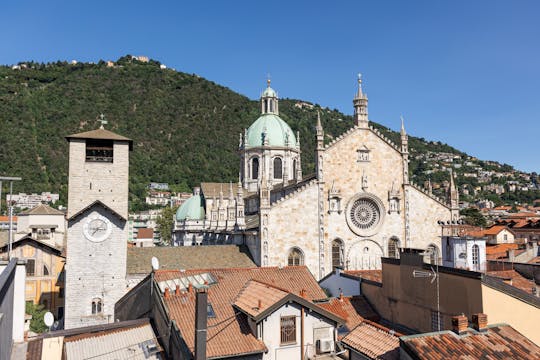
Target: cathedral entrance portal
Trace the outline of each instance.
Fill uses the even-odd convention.
[[[371,240],[360,240],[351,246],[348,251],[347,254],[346,266],[348,270],[356,270],[381,269],[381,258],[383,254],[382,248],[375,242]]]

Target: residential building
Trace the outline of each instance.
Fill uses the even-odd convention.
[[[169,206],[170,204],[171,197],[171,193],[167,191],[164,191],[150,190],[147,195],[145,199],[146,204],[152,205],[165,206]]]
[[[154,229],[152,228],[140,228],[137,233],[137,237],[133,242],[134,246],[137,247],[153,247],[154,245]]]
[[[132,319],[147,313],[158,326],[157,334],[168,347],[164,350],[171,356],[180,359],[202,358],[213,359],[232,357],[239,359],[297,359],[313,357],[316,353],[329,355],[336,351],[337,326],[344,323],[344,319],[318,305],[315,300],[327,297],[305,266],[279,268],[275,267],[239,269],[216,269],[176,271],[166,270],[157,270],[117,302],[115,313],[120,320]]]
[[[65,255],[62,248],[57,247],[51,243],[36,239],[30,235],[28,235],[12,243],[12,249],[11,256],[18,258],[26,262],[26,275],[24,301],[36,304],[40,304],[54,315],[56,320],[62,320],[64,317],[64,304],[65,300],[64,273]],[[8,245],[3,243],[0,247],[0,258],[8,259]]]
[[[451,318],[458,314],[463,314],[469,318],[476,313],[488,313],[493,324],[507,323],[535,343],[540,343],[540,334],[537,329],[540,318],[540,298],[506,283],[500,278],[482,273],[424,263],[424,255],[414,250],[404,250],[399,259],[383,258],[382,282],[361,279],[360,284],[362,293],[384,321],[395,326],[403,326],[418,333],[452,329]]]
[[[22,193],[16,194],[12,194],[10,199],[10,194],[6,194],[6,202],[10,201],[14,202],[13,206],[20,209],[24,209],[33,208],[43,203],[48,203],[55,204],[59,199],[59,194],[52,193],[48,192],[43,192],[40,194],[33,193],[31,194]]]
[[[9,231],[10,224],[10,220],[9,216],[6,216],[0,215],[0,231]],[[12,221],[12,230],[15,234],[17,230],[18,217],[16,216],[12,216],[11,223]]]
[[[461,236],[457,237],[451,236],[443,236],[442,257],[442,264],[447,267],[477,271],[486,271],[486,239],[467,236]]]
[[[128,216],[128,242],[133,243],[137,237],[138,231],[141,228],[150,228],[157,229],[157,220],[161,213],[162,209],[153,209],[134,213],[130,213]],[[154,234],[154,242],[160,242],[160,236],[159,232],[155,231]]]
[[[64,212],[55,209],[45,204],[39,204],[37,206],[23,212],[19,213],[17,231],[14,238],[19,239],[29,235],[35,239],[53,246],[59,248],[65,247],[66,226],[67,227]]]

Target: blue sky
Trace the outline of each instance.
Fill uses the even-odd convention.
[[[0,64],[12,64],[23,60],[50,61],[76,59],[80,61],[114,60],[125,54],[146,55],[180,71],[197,74],[228,87],[251,98],[257,98],[269,73],[281,97],[305,99],[351,114],[357,73],[362,71],[369,100],[370,119],[395,129],[399,128],[399,114],[405,115],[407,131],[413,135],[447,143],[482,159],[504,162],[526,171],[540,171],[539,149],[540,143],[540,1],[472,1],[468,0],[426,1],[246,1],[105,1],[78,2],[49,0],[11,1],[3,5],[0,14]]]

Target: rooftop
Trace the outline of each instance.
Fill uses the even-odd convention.
[[[228,245],[217,245],[213,246],[166,247],[154,247],[128,248],[127,253],[127,274],[148,274],[152,271],[151,262],[152,257],[156,257],[159,261],[160,269],[166,270],[169,269],[199,269],[211,266],[218,268],[243,268],[254,267],[255,265],[249,254],[248,248],[244,246]]]
[[[373,321],[377,321],[381,318],[379,316],[363,296],[344,297],[339,298],[333,298],[326,302],[322,302],[318,303],[319,306],[339,316],[344,319],[347,332],[356,327],[366,319]]]
[[[444,331],[417,335],[405,336],[400,338],[402,346],[409,355],[414,359],[425,359],[436,360],[457,359],[540,359],[540,348],[516,330],[507,324],[489,325],[485,332],[478,332],[472,329],[468,329],[466,333],[462,335],[458,335],[452,331]]]
[[[398,337],[391,331],[377,324],[367,321],[363,321],[346,336],[342,339],[342,343],[347,347],[372,359],[389,360],[398,360],[400,357],[400,342]]]
[[[208,329],[207,356],[211,358],[263,352],[267,347],[253,335],[248,325],[246,316],[238,312],[232,304],[238,300],[238,305],[248,308],[255,298],[242,297],[242,290],[249,286],[253,287],[256,294],[266,294],[270,299],[264,299],[263,308],[272,299],[277,300],[284,292],[299,296],[303,294],[306,301],[326,298],[325,294],[309,271],[305,266],[279,268],[275,267],[256,268],[212,269],[188,270],[184,271],[172,270],[160,270],[155,272],[154,278],[158,282],[206,273],[210,274],[218,282],[210,286],[208,293],[208,302],[214,310],[215,317],[208,317]],[[176,295],[173,291],[163,298],[166,305],[169,310],[171,319],[176,321],[180,332],[184,337],[187,345],[193,352],[195,341],[195,294],[193,290]]]
[[[58,210],[53,208],[46,204],[40,204],[35,207],[31,209],[23,211],[19,215],[23,216],[26,215],[65,215],[64,212]]]
[[[353,276],[373,281],[378,282],[382,282],[382,270],[345,270],[344,273]]]

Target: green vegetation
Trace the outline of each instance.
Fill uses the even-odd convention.
[[[42,304],[36,305],[30,301],[26,301],[26,307],[25,312],[30,315],[32,315],[32,318],[30,322],[30,330],[36,333],[40,333],[44,332],[49,329],[44,322],[44,316],[47,311]]]
[[[157,225],[157,230],[161,235],[161,240],[164,245],[171,245],[171,240],[172,240],[171,236],[174,224],[174,216],[179,206],[173,207],[165,207],[156,221]]]
[[[463,217],[463,219],[467,225],[479,226],[483,227],[487,226],[487,223],[486,219],[477,208],[468,208],[460,211],[460,213]]]
[[[18,69],[0,65],[0,164],[0,174],[23,177],[23,181],[14,183],[14,191],[31,192],[51,191],[60,193],[61,205],[66,203],[67,195],[68,147],[64,137],[69,134],[96,129],[98,114],[104,113],[109,123],[105,128],[133,139],[134,147],[130,160],[130,210],[143,210],[149,208],[143,203],[148,182],[167,182],[175,189],[186,191],[202,181],[236,182],[238,174],[237,144],[239,135],[259,116],[258,102],[198,76],[161,68],[159,62],[152,60],[145,64],[125,55],[110,68],[103,60],[96,64],[59,62],[44,64],[30,62]],[[314,173],[315,126],[316,111],[321,111],[321,118],[328,143],[353,125],[352,117],[317,105],[301,108],[294,106],[297,100],[284,99],[280,101],[280,115],[300,136],[304,174]],[[421,138],[410,137],[411,154],[440,151],[461,154],[458,150],[438,142],[428,142]],[[399,145],[399,134],[379,124],[371,123],[395,143]],[[422,164],[411,161],[411,173],[420,176],[414,181],[421,182]],[[432,175],[442,178],[448,174]]]

